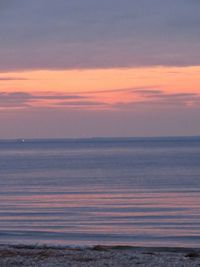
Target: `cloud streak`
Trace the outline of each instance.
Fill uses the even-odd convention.
[[[96,97],[93,93],[89,94],[80,93],[72,94],[57,94],[49,92],[50,93],[37,93],[33,94],[24,92],[9,92],[11,93],[1,92],[0,95],[0,108],[22,108],[28,109],[36,107],[56,108],[65,109],[93,109],[100,110],[105,109],[116,110],[133,109],[136,107],[161,107],[170,108],[171,106],[196,107],[200,108],[200,94],[196,93],[167,93],[161,90],[157,89],[131,89],[131,88],[124,91],[124,97],[126,94],[126,100],[120,102],[121,96],[117,93],[121,93],[121,89],[112,90],[112,95],[115,94],[116,101],[110,103],[109,99],[103,101],[99,100],[98,93],[97,93]],[[105,89],[105,96],[107,91]],[[102,91],[100,91],[101,95],[102,97]]]
[[[9,81],[26,81],[29,79],[25,78],[22,78],[18,77],[20,78],[10,77],[0,77],[0,82],[2,82],[6,81],[4,82]]]
[[[131,109],[137,107],[154,107],[158,106],[160,108],[164,107],[165,108],[169,108],[172,106],[192,107],[196,107],[200,108],[200,94],[194,93],[165,93],[164,91],[158,90],[137,90],[133,93],[142,96],[142,100],[131,101],[125,102],[119,102],[115,104],[116,108],[124,109]]]
[[[23,92],[12,92],[8,93],[4,92],[0,92],[0,106],[1,108],[5,107],[10,108],[14,108],[18,107],[19,108],[23,108],[32,107],[36,105],[43,106],[46,102],[46,105],[50,107],[55,104],[59,105],[61,99],[62,100],[64,101],[69,100],[86,99],[87,97],[85,96],[77,95],[48,93],[49,94],[34,94]]]

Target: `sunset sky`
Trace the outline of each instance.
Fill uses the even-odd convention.
[[[112,136],[146,136],[199,135],[200,131],[200,0],[100,0],[21,0],[17,1],[7,0],[0,0],[0,138],[42,138]]]

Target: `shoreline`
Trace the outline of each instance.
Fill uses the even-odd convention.
[[[73,245],[58,245],[38,244],[24,244],[20,243],[18,244],[0,243],[0,250],[5,248],[12,249],[25,249],[29,250],[40,249],[63,250],[83,250],[101,251],[114,250],[132,250],[143,251],[145,250],[159,252],[176,252],[180,253],[191,252],[199,252],[200,254],[200,247],[183,247],[159,246],[161,247],[155,246],[144,246],[124,245]]]
[[[98,267],[105,266],[110,267],[131,266],[152,266],[163,267],[200,266],[200,248],[170,247],[146,247],[124,246],[110,246],[98,245],[84,248],[78,247],[64,247],[36,245],[18,245],[0,244],[0,266],[3,267],[27,266],[44,267],[50,266],[53,267],[63,267],[67,266],[76,267]]]

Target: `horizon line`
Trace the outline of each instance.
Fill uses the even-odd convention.
[[[174,139],[181,138],[179,139],[190,138],[195,138],[199,139],[200,138],[200,134],[198,135],[161,135],[155,136],[157,135],[149,136],[101,136],[83,137],[36,137],[20,138],[22,137],[10,138],[0,138],[0,142],[5,141],[25,142],[26,141],[41,141],[58,140],[62,141],[67,140],[98,140],[113,139],[117,140],[122,139]]]

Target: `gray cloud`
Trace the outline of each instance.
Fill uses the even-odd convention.
[[[28,80],[27,78],[22,78],[18,77],[20,78],[10,77],[0,77],[0,82],[3,81],[15,81]]]
[[[29,94],[23,93],[7,93],[1,92],[0,95],[0,108],[5,107],[11,108],[20,107],[27,107],[28,105]]]
[[[53,93],[49,93],[45,95],[43,94],[33,94],[22,92],[14,92],[8,93],[4,92],[0,92],[0,107],[20,107],[24,108],[25,107],[29,107],[33,105],[34,103],[42,101],[47,101],[45,100],[56,102],[57,100],[57,102],[61,100],[72,100],[83,99],[87,98],[86,96],[76,95],[62,95]]]
[[[82,100],[80,101],[67,101],[56,103],[56,106],[60,106],[67,107],[67,106],[72,107],[82,107],[80,108],[87,107],[100,107],[100,106],[104,107],[109,106],[108,104],[104,102],[94,101],[86,101]]]
[[[84,105],[82,106],[89,105],[102,105],[106,104],[103,102],[89,101],[71,101],[69,102],[61,102],[56,104],[59,105]]]
[[[151,92],[151,91],[156,93],[156,91],[159,92],[159,90],[155,90],[151,89],[152,88],[151,87],[147,87],[144,86],[142,87],[123,88],[111,89],[106,89],[91,91],[85,91],[84,93],[92,95],[92,94],[96,94],[113,93],[113,94],[120,93],[137,93],[141,94],[142,92],[147,93],[147,94]],[[152,87],[153,88],[157,87],[158,86],[153,86],[155,87]],[[162,92],[161,90],[160,92]]]
[[[0,70],[48,68],[52,69],[73,68],[82,68],[142,66],[157,65],[177,66],[200,65],[200,15],[200,2],[193,0],[170,0],[166,1],[158,0],[106,0],[96,1],[90,0],[60,1],[48,0],[22,1],[1,1],[0,18],[0,27],[1,45],[0,56],[1,60],[0,65]]]
[[[163,95],[163,91],[162,90],[152,89],[138,89],[134,90],[134,88],[132,91],[134,94],[138,94],[146,97],[150,96],[148,97],[153,97],[158,96],[158,97],[162,95]]]
[[[10,109],[15,108],[25,108],[30,110],[36,106],[38,108],[46,108],[44,107],[53,108],[59,108],[80,109],[91,108],[96,109],[109,107],[108,103],[98,101],[94,101],[90,96],[88,96],[77,94],[57,94],[49,92],[50,93],[44,94],[34,94],[23,92],[12,92],[8,93],[4,92],[0,92],[0,108],[6,108]]]
[[[189,106],[193,106],[200,107],[200,94],[194,93],[177,93],[171,94],[158,90],[139,90],[134,93],[141,95],[144,99],[140,101],[120,102],[116,104],[115,105],[116,108],[124,108],[128,109],[136,107],[140,107],[157,106],[160,108],[164,107],[165,108],[170,108],[170,106],[185,106],[183,107]]]
[[[0,92],[0,108],[6,108],[4,107],[13,108],[17,107],[26,108],[30,108],[35,106],[39,107],[43,107],[45,103],[50,108],[80,108],[113,109],[117,109],[121,110],[126,109],[131,109],[135,107],[155,106],[162,107],[170,108],[170,106],[189,106],[200,107],[200,94],[194,93],[165,93],[164,91],[156,89],[128,89],[124,93],[130,94],[130,98],[135,95],[136,96],[141,96],[143,100],[137,100],[126,102],[122,101],[114,104],[110,104],[105,102],[97,101],[93,99],[93,94],[90,95],[89,93],[85,95],[78,94],[57,94],[49,92],[45,94],[40,93],[34,94],[23,92],[12,92],[8,93],[4,92]],[[115,93],[121,92],[122,89],[117,89],[112,91]]]

